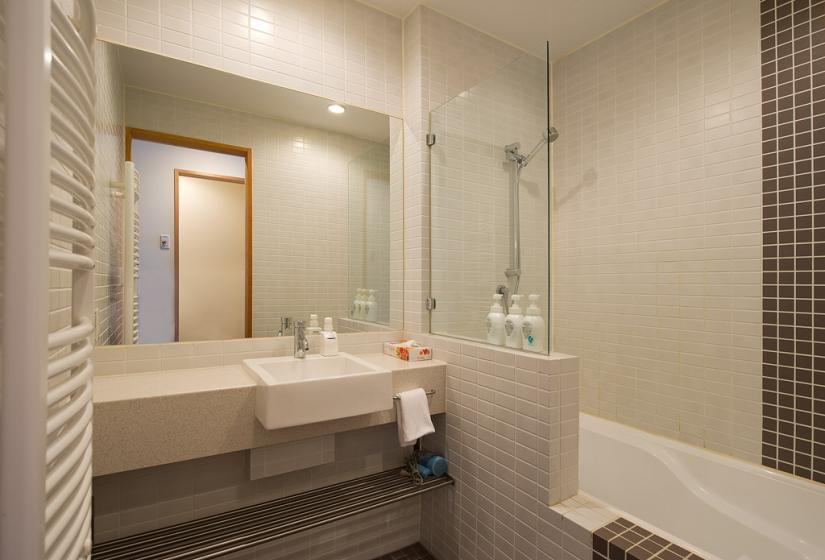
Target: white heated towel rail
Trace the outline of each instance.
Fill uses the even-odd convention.
[[[94,14],[91,0],[76,1],[74,5],[45,0],[5,3],[6,45],[8,54],[6,110],[6,186],[4,240],[5,245],[1,416],[0,420],[0,558],[71,560],[88,558],[91,548],[91,467],[92,365],[89,357],[93,347],[94,191],[94,131],[95,77],[93,60]],[[71,310],[50,324],[49,277],[71,277]]]
[[[117,190],[123,201],[123,299],[124,303],[122,325],[122,344],[137,344],[139,340],[139,301],[137,287],[140,264],[140,218],[138,209],[140,196],[140,177],[132,161],[125,161],[123,172],[124,182],[113,182],[111,186]]]

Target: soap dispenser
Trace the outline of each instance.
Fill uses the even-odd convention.
[[[308,326],[306,331],[310,334],[319,334],[321,330],[318,320],[318,314],[310,314],[309,328]]]
[[[521,328],[523,340],[523,346],[524,350],[535,352],[541,352],[544,350],[545,328],[545,323],[541,315],[541,311],[538,306],[539,294],[531,294],[528,296],[529,304],[521,324]]]
[[[522,337],[521,324],[523,319],[522,310],[519,304],[523,296],[518,294],[512,295],[512,303],[508,314],[505,319],[506,347],[517,349],[522,349],[523,345]]]
[[[500,345],[504,345],[506,340],[505,325],[505,317],[501,303],[503,295],[497,293],[492,296],[494,302],[491,306],[486,318],[486,322],[487,342],[491,344]]]
[[[364,318],[364,310],[366,302],[365,292],[365,288],[358,288],[355,301],[355,309],[354,318],[360,320]]]
[[[377,322],[378,313],[377,300],[375,295],[376,291],[375,289],[368,289],[368,295],[365,306],[365,320],[372,322]]]
[[[338,353],[338,344],[337,333],[333,330],[332,317],[325,317],[323,329],[321,332],[321,342],[319,352],[322,356],[336,356]]]

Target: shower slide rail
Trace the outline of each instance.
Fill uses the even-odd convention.
[[[188,522],[95,545],[92,554],[93,560],[209,560],[264,544],[429,492],[453,484],[453,479],[448,475],[429,479],[418,485],[398,470],[394,469],[294,495]]]

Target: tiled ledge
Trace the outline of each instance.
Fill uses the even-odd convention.
[[[560,532],[560,557],[566,560],[705,560],[706,556],[701,556],[687,547],[685,543],[677,544],[655,532],[655,528],[651,526],[644,527],[625,518],[622,512],[584,493],[578,494],[550,508],[555,524]]]
[[[314,437],[395,422],[395,409],[376,413],[276,430],[265,430],[255,417],[255,385],[238,364],[201,368],[102,376],[95,378],[93,438],[93,470],[95,476],[143,468]],[[436,393],[430,398],[431,414],[444,413],[446,403],[446,364],[436,360],[411,364],[382,354],[361,354],[367,359],[393,371],[393,387],[395,392],[416,388],[435,389]]]

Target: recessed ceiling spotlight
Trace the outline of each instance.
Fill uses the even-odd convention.
[[[334,114],[340,114],[344,113],[346,109],[342,106],[338,104],[332,104],[328,106],[328,111]]]

